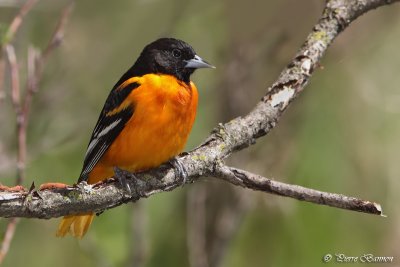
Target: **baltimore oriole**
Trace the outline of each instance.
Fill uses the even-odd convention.
[[[119,80],[112,89],[105,103],[91,137],[84,160],[83,167],[78,182],[85,181],[90,184],[96,183],[114,176],[114,167],[131,172],[136,172],[152,168],[170,160],[180,153],[183,149],[195,119],[198,100],[198,93],[195,85],[190,80],[190,75],[198,68],[207,68],[214,67],[197,55],[191,46],[183,41],[171,38],[161,38],[146,46],[135,63]],[[87,231],[94,217],[94,212],[85,214],[65,216],[60,223],[56,235],[62,237],[69,233],[75,237],[82,238]]]

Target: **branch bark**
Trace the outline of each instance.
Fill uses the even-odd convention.
[[[326,2],[326,6],[321,17],[293,59],[281,73],[273,85],[269,87],[266,94],[250,113],[242,117],[238,117],[227,123],[218,125],[204,143],[192,151],[181,156],[180,160],[186,168],[188,175],[187,183],[191,183],[197,180],[202,176],[211,176],[251,189],[290,197],[315,203],[346,209],[382,215],[380,205],[375,203],[341,195],[328,193],[293,185],[278,182],[241,170],[225,166],[222,161],[234,152],[245,148],[255,143],[256,139],[267,134],[275,127],[286,108],[301,92],[305,87],[328,47],[337,36],[353,21],[363,14],[375,8],[400,1],[396,0],[331,0]],[[114,181],[108,181],[100,184],[90,185],[83,183],[63,189],[12,192],[7,190],[0,193],[0,217],[20,217],[49,218],[82,213],[90,211],[100,212],[127,202],[151,196],[156,193],[173,190],[183,184],[175,176],[174,170],[169,165],[163,165],[156,169],[133,175],[124,172],[130,186],[133,190],[129,195]]]
[[[292,198],[302,201],[344,209],[379,215],[383,215],[380,204],[360,199],[339,194],[320,191],[296,185],[287,184],[270,179],[242,170],[222,165],[217,168],[216,170],[218,177],[236,185],[255,190]]]

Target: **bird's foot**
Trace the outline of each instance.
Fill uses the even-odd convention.
[[[127,181],[126,177],[131,177],[135,179],[137,179],[135,175],[132,173],[125,170],[123,170],[117,167],[114,167],[115,178],[118,180],[121,186],[124,190],[124,196],[130,198],[132,194],[132,192],[128,182]]]
[[[186,168],[179,159],[180,158],[175,157],[168,162],[174,167],[176,179],[177,178],[182,180],[182,185],[186,184],[188,176],[188,172],[187,172]]]

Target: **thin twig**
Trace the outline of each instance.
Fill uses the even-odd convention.
[[[27,154],[27,144],[26,139],[27,135],[28,121],[33,96],[38,90],[38,84],[42,76],[42,70],[45,60],[48,56],[61,42],[63,38],[65,26],[73,5],[71,1],[64,9],[56,28],[42,57],[39,52],[31,46],[28,47],[28,71],[24,101],[21,103],[21,95],[18,63],[14,48],[10,43],[5,46],[5,50],[9,61],[11,73],[11,96],[14,109],[16,115],[17,135],[17,148],[18,152],[17,157],[17,168],[16,185],[21,185],[25,178],[25,170]],[[38,0],[28,0],[22,7],[20,11],[11,24],[6,36],[6,42],[10,42],[21,25],[23,18]],[[11,218],[7,226],[6,232],[0,248],[0,265],[7,254],[19,220],[15,218]]]
[[[27,81],[26,92],[23,109],[23,114],[25,123],[28,124],[31,103],[34,94],[37,93],[39,84],[42,78],[43,67],[47,60],[49,56],[62,42],[64,38],[65,28],[74,6],[74,1],[70,1],[62,11],[56,27],[43,53],[39,51],[31,46],[28,49],[28,77]]]
[[[19,68],[13,45],[7,45],[6,50],[10,66],[11,74],[11,97],[14,109],[16,115],[17,135],[18,140],[17,143],[18,154],[17,157],[17,170],[16,185],[20,185],[24,178],[24,173],[26,157],[26,129],[24,120],[25,120],[22,108],[21,107],[21,96],[20,87]]]
[[[12,42],[13,39],[20,27],[22,23],[24,18],[29,12],[37,2],[37,0],[27,0],[24,4],[20,9],[18,13],[14,18],[9,27],[5,35],[2,46]]]
[[[11,96],[14,109],[16,114],[18,142],[17,170],[16,183],[17,185],[22,183],[25,173],[24,174],[26,155],[26,133],[23,128],[22,118],[20,116],[21,112],[21,98],[19,74],[17,59],[15,53],[14,47],[10,44],[16,34],[22,23],[23,19],[33,7],[37,0],[28,0],[20,9],[18,14],[14,18],[7,31],[3,40],[1,40],[0,47],[0,54],[4,48],[7,55],[11,71]],[[3,262],[4,258],[7,254],[17,226],[19,219],[15,218],[12,218],[7,225],[5,235],[0,248],[0,264]],[[4,78],[4,60],[2,54],[0,56],[0,100],[5,97],[3,88]]]
[[[71,0],[69,2],[64,9],[63,9],[59,19],[57,25],[47,46],[44,50],[42,58],[46,60],[51,52],[61,44],[64,38],[65,30],[67,24],[73,10],[75,2]]]
[[[316,204],[329,206],[344,209],[384,216],[382,212],[382,209],[380,204],[340,194],[331,193],[312,189],[296,185],[288,184],[270,179],[239,169],[223,165],[221,165],[216,168],[216,177],[227,181],[231,183],[242,187],[264,192],[296,199],[302,201],[310,202]]]
[[[19,77],[19,71],[17,59],[15,53],[14,47],[11,45],[7,45],[6,50],[10,66],[11,72],[11,96],[14,109],[16,115],[17,133],[18,138],[17,145],[18,154],[17,157],[17,166],[16,185],[21,184],[24,178],[25,172],[26,150],[26,130],[24,126],[23,118],[21,115],[22,112],[21,107],[20,84]],[[0,248],[0,264],[2,263],[9,250],[10,245],[12,240],[19,220],[16,218],[12,218],[7,225],[5,235]]]
[[[9,250],[10,245],[14,235],[16,228],[17,225],[19,221],[19,218],[11,218],[8,223],[6,229],[5,234],[3,240],[1,244],[0,251],[0,264],[2,263]]]
[[[28,46],[27,75],[27,79],[25,95],[22,111],[22,115],[24,119],[24,123],[27,127],[29,118],[30,110],[31,105],[33,96],[38,90],[38,82],[41,78],[41,73],[38,73],[37,68],[38,70],[38,62],[40,59],[40,52],[32,46]]]
[[[37,2],[37,0],[27,0],[22,6],[19,10],[17,14],[12,21],[5,34],[0,41],[0,101],[4,99],[5,98],[4,87],[4,80],[5,62],[3,56],[3,51],[7,45],[11,43],[19,29],[22,24],[24,18],[29,12]]]
[[[10,67],[11,83],[11,98],[14,108],[15,112],[16,110],[16,113],[20,106],[21,97],[20,96],[20,86],[19,69],[16,56],[14,47],[11,45],[6,45],[5,49],[8,59]]]
[[[2,51],[0,49],[0,104],[5,98],[4,84],[5,68],[5,61],[1,55]]]

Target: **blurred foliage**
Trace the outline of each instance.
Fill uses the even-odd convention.
[[[320,266],[325,253],[343,253],[351,257],[369,253],[379,256],[394,256],[398,265],[400,241],[400,214],[397,207],[400,170],[399,160],[400,108],[399,76],[400,6],[393,5],[369,13],[352,24],[336,41],[323,60],[323,68],[317,70],[305,92],[291,106],[276,129],[252,147],[236,154],[229,160],[232,164],[269,177],[326,191],[338,192],[376,201],[383,205],[386,218],[334,209],[236,188],[210,178],[183,188],[141,200],[142,211],[130,204],[106,212],[94,221],[92,228],[83,240],[59,239],[54,236],[58,220],[21,220],[3,266],[133,266],[133,262],[140,262],[135,266],[190,266],[189,252],[195,244],[188,244],[187,232],[191,230],[186,217],[187,195],[192,187],[205,185],[207,197],[205,202],[207,230],[206,234],[208,257],[220,248],[212,245],[219,232],[216,226],[233,223],[219,219],[226,210],[232,211],[230,219],[237,221],[220,257],[219,266]],[[146,44],[161,36],[173,36],[189,42],[201,56],[217,66],[216,71],[198,71],[193,78],[200,91],[199,113],[187,149],[193,148],[203,140],[218,121],[225,121],[250,110],[299,47],[322,10],[323,1],[261,1],[199,1],[122,0],[116,1],[78,1],[66,31],[65,43],[48,59],[39,93],[35,95],[29,131],[29,160],[26,187],[34,180],[36,184],[52,181],[73,183],[79,174],[85,149],[99,112],[110,89],[120,76],[133,62]],[[44,48],[66,1],[42,0],[27,17],[15,41],[22,74],[26,73],[26,52],[29,44]],[[5,82],[6,98],[0,102],[0,176],[2,184],[13,184],[15,168],[15,123],[9,97],[9,78]],[[9,23],[18,10],[12,1],[0,1],[0,29]],[[144,220],[144,227],[138,230],[133,227],[140,220]],[[140,261],[133,258],[138,250],[144,251]],[[0,225],[3,232],[7,221],[2,218]],[[137,238],[138,233],[145,242],[140,243]],[[243,199],[250,202],[241,206]]]

